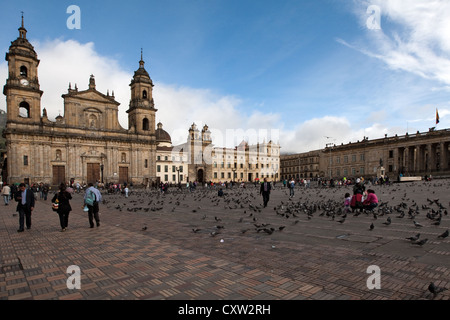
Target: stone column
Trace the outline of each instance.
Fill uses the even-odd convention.
[[[428,171],[435,171],[436,169],[436,146],[433,144],[429,144],[427,145],[428,153]]]
[[[444,142],[441,142],[440,145],[440,171],[446,171],[448,168],[448,143]]]
[[[410,147],[409,148],[409,153],[408,157],[409,161],[408,166],[408,170],[412,175],[415,171],[415,164],[416,158],[415,160],[415,155],[417,148],[412,146]]]
[[[424,164],[425,156],[425,148],[423,145],[419,145],[418,147],[417,145],[416,160],[416,170],[417,172],[421,172],[425,171],[425,162]]]

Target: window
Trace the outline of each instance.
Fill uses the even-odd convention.
[[[351,171],[352,175],[356,175],[356,169],[355,168],[351,168]]]
[[[352,162],[356,162],[356,155],[352,155]]]
[[[164,172],[168,172],[168,165],[165,165],[164,170]],[[167,182],[167,179],[166,180]]]
[[[175,182],[176,182],[176,175],[172,175],[172,181]]]
[[[214,179],[217,179],[218,175],[217,176],[217,172],[214,172]]]
[[[157,156],[157,160],[160,161],[161,160],[161,156]]]
[[[163,181],[168,182],[168,175],[167,174],[164,176],[165,180]]]
[[[364,175],[365,174],[364,169],[364,167],[360,167],[360,170],[359,171],[361,175]]]
[[[228,175],[228,179],[231,179],[231,173],[229,171],[227,177]]]
[[[148,159],[145,159],[144,162],[144,167],[147,168],[148,168]]]
[[[222,172],[221,175],[221,179],[224,179],[224,172]]]
[[[161,166],[159,165],[157,165],[157,172],[161,172]]]
[[[348,163],[348,156],[344,156],[344,163]]]
[[[173,165],[172,168],[172,172],[176,172],[176,166]]]
[[[28,156],[24,155],[23,158],[23,164],[24,166],[28,166]]]
[[[24,101],[20,103],[19,108],[19,116],[23,118],[29,118],[31,117],[30,112],[30,105],[26,102]]]
[[[360,156],[360,161],[365,161],[365,156],[366,155],[362,154]]]
[[[391,150],[389,152],[389,158],[393,158],[394,156],[394,152],[395,151]]]
[[[27,68],[25,66],[21,66],[20,69],[20,76],[23,77],[27,77]]]
[[[183,166],[180,166],[179,169],[180,173],[184,172],[183,171]]]
[[[145,90],[143,90],[142,94],[142,98],[145,99],[147,99],[147,91]]]
[[[149,120],[146,118],[143,119],[142,130],[148,131],[149,129]]]
[[[180,181],[183,181],[183,175],[180,175]]]

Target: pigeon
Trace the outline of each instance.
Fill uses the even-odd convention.
[[[390,225],[391,223],[391,219],[392,218],[388,217],[386,222],[383,222],[384,225]]]
[[[418,227],[422,227],[424,226],[414,220],[413,221],[415,226]]]
[[[374,225],[372,222],[369,228],[371,231],[374,229]]]
[[[418,244],[416,245],[422,246],[429,241],[427,240],[429,239],[425,239],[418,241],[412,243],[414,244]]]
[[[438,236],[438,238],[445,238],[449,236],[449,231],[448,228],[445,232]]]
[[[416,241],[419,239],[420,235],[420,233],[417,234],[417,235],[410,237],[406,238],[407,240]]]
[[[216,217],[215,216],[215,220],[218,222],[222,220],[221,219]]]
[[[219,234],[221,233],[219,232],[213,231],[209,234],[213,237],[214,237]]]
[[[433,282],[431,282],[428,287],[428,291],[430,291],[433,295],[433,300],[437,295],[437,294],[444,291],[445,290],[446,290],[445,288],[441,288],[436,286]]]
[[[196,233],[202,229],[197,228],[193,228],[192,230],[195,234]]]

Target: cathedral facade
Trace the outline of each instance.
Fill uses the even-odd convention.
[[[68,92],[62,95],[64,102],[64,116],[59,115],[54,122],[48,119],[46,109],[41,107],[41,98],[44,92],[40,90],[38,73],[39,59],[33,47],[26,37],[27,33],[22,21],[18,38],[12,42],[6,55],[9,72],[3,92],[7,103],[6,127],[3,134],[6,141],[6,167],[8,183],[47,183],[53,185],[76,182],[85,183],[131,183],[135,185],[151,186],[161,182],[170,184],[192,182],[254,182],[267,177],[270,181],[279,180],[280,160],[280,146],[272,141],[250,145],[244,141],[234,148],[213,147],[211,132],[206,124],[201,130],[194,123],[188,129],[186,143],[174,146],[169,135],[161,123],[155,124],[157,111],[153,98],[153,82],[145,68],[142,56],[130,84],[131,98],[128,110],[128,129],[123,128],[119,123],[118,114],[119,103],[115,100],[114,93],[102,93],[97,90],[94,76],[90,75],[88,87],[83,91],[69,85]]]
[[[88,88],[84,90],[69,87],[68,92],[62,95],[64,102],[64,116],[58,116],[55,121],[49,121],[45,108],[41,110],[41,98],[43,93],[40,89],[38,73],[39,59],[33,47],[27,39],[27,32],[23,24],[19,29],[19,36],[10,46],[5,58],[8,63],[8,76],[3,92],[6,97],[7,107],[7,120],[4,135],[6,142],[8,183],[23,182],[29,183],[40,182],[56,185],[62,182],[76,181],[83,182],[105,182],[147,184],[156,179],[156,168],[154,164],[157,144],[155,122],[156,111],[152,95],[153,83],[145,68],[142,58],[130,84],[131,98],[128,110],[128,130],[120,126],[118,119],[118,111],[119,103],[115,100],[114,93],[102,93],[96,90],[95,77],[90,75]]]

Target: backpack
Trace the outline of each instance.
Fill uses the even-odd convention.
[[[85,200],[85,203],[90,206],[93,206],[96,200],[96,198],[95,193],[90,190],[86,191],[88,192]]]

